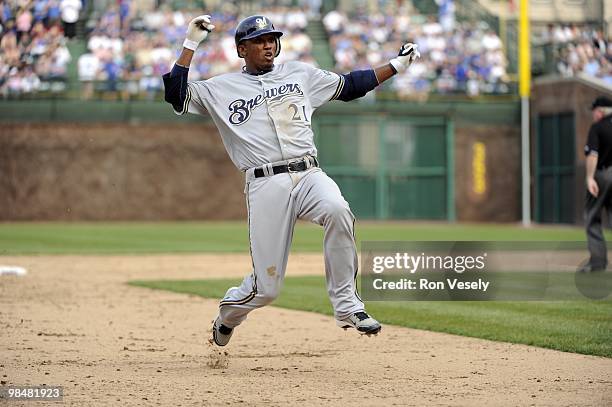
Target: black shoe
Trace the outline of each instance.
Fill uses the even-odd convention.
[[[587,263],[579,268],[577,272],[584,273],[603,272],[606,270],[606,266],[594,266],[589,263]]]

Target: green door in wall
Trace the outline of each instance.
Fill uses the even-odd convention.
[[[550,115],[539,115],[537,122],[536,165],[536,221],[544,223],[574,223],[575,205],[575,124],[574,113],[563,113]]]

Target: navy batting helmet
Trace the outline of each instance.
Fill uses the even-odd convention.
[[[235,40],[236,48],[242,41],[258,37],[265,34],[275,34],[277,47],[275,57],[279,56],[281,46],[279,37],[284,34],[280,31],[276,30],[273,24],[267,17],[259,15],[255,15],[246,18],[239,23],[236,29],[235,36]],[[237,56],[241,57],[239,52]]]

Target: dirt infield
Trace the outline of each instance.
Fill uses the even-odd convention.
[[[225,255],[173,256],[66,256],[0,257],[0,264],[24,266],[30,271],[25,277],[0,276],[0,380],[6,385],[63,385],[66,405],[179,406],[224,405],[407,405],[591,405],[595,406],[612,405],[612,360],[608,359],[389,326],[378,337],[367,338],[336,328],[331,317],[270,307],[254,312],[243,326],[238,329],[224,356],[208,343],[210,322],[216,314],[217,302],[193,296],[127,286],[125,282],[132,279],[182,279],[243,276],[250,261],[247,256]],[[321,255],[295,255],[290,258],[289,275],[324,273]]]

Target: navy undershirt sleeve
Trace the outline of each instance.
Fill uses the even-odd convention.
[[[187,95],[187,81],[189,69],[175,64],[170,72],[165,74],[162,76],[165,90],[165,101],[171,104],[176,112],[184,113],[184,105]]]
[[[344,85],[342,90],[336,99],[344,101],[350,101],[362,97],[367,93],[375,88],[379,84],[373,68],[368,70],[363,70],[355,71],[342,75],[344,79]]]

